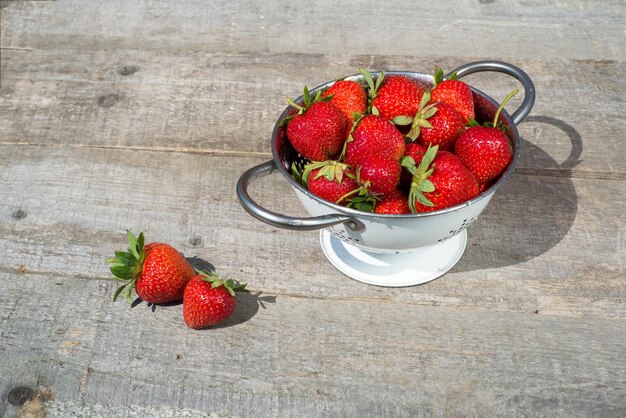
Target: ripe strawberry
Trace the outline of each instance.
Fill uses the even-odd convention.
[[[332,161],[317,162],[308,164],[305,168],[302,177],[309,191],[318,196],[330,202],[345,205],[348,203],[347,198],[359,191],[359,185],[356,181],[356,176],[353,169],[346,164],[330,160]]]
[[[111,264],[110,269],[116,279],[127,282],[115,291],[114,302],[123,291],[127,301],[131,302],[131,292],[134,287],[137,294],[140,298],[149,303],[163,303],[182,299],[186,284],[195,274],[194,270],[180,253],[168,244],[160,243],[152,243],[144,246],[144,236],[141,232],[137,238],[131,231],[127,231],[128,243],[128,252],[116,251],[115,257],[107,260]]]
[[[386,76],[382,84],[376,93],[376,97],[372,100],[372,113],[377,114],[386,119],[392,122],[396,117],[403,116],[413,117],[418,112],[421,99],[424,92],[424,87],[414,79],[401,75]]]
[[[246,285],[237,283],[231,279],[223,281],[214,272],[208,273],[199,271],[199,274],[192,278],[187,285],[184,292],[183,303],[183,317],[186,324],[193,329],[199,329],[215,325],[231,316],[235,309],[237,302],[236,292],[244,289]]]
[[[401,166],[397,160],[387,155],[377,154],[373,154],[362,159],[360,164],[357,169],[357,177],[359,182],[370,194],[377,195],[383,195],[388,193],[396,188],[400,180]]]
[[[411,212],[408,202],[408,198],[406,194],[402,191],[398,189],[394,189],[394,190],[384,196],[381,201],[377,203],[375,208],[375,212],[379,214],[392,214],[396,215],[401,214],[410,214]]]
[[[430,100],[430,93],[426,92],[423,96],[419,111],[414,118],[401,118],[397,123],[404,124],[410,123],[411,127],[408,136],[412,141],[418,139],[424,146],[433,145],[437,145],[443,150],[451,149],[456,139],[465,127],[466,123],[462,115],[458,112],[449,104],[442,102],[434,102]]]
[[[355,81],[351,80],[338,80],[330,87],[322,93],[322,98],[332,96],[330,100],[333,103],[340,109],[346,118],[351,124],[354,120],[354,113],[361,115],[365,113],[367,109],[367,95],[362,85]]]
[[[360,165],[362,158],[376,154],[387,155],[397,160],[401,158],[405,150],[405,142],[404,137],[392,123],[380,116],[372,115],[367,115],[356,121],[354,128],[346,141],[344,161],[353,167]]]
[[[499,176],[512,159],[513,151],[509,139],[503,131],[496,127],[499,115],[504,105],[517,91],[516,89],[504,100],[495,114],[494,121],[486,126],[471,126],[464,133],[460,135],[455,144],[455,153],[468,168],[473,172],[481,186],[485,185]]]
[[[409,157],[404,158],[402,163],[413,175],[409,196],[409,205],[413,213],[434,211],[457,205],[477,196],[479,191],[479,186],[472,172],[464,166],[460,159],[450,152],[444,151],[437,152],[438,146],[428,148],[419,166],[415,166],[414,161]]]
[[[314,161],[322,161],[335,158],[341,151],[344,143],[347,130],[349,126],[348,121],[340,109],[327,98],[322,99],[320,92],[313,100],[306,86],[304,92],[304,107],[288,99],[289,103],[298,110],[297,114],[285,119],[282,123],[287,123],[287,137],[293,148],[305,158]]]
[[[456,73],[452,75],[449,79],[444,80],[444,75],[443,71],[440,67],[436,67],[434,78],[436,84],[431,93],[431,100],[448,103],[463,116],[465,123],[470,119],[475,119],[473,95],[471,89],[465,82],[456,79]]]

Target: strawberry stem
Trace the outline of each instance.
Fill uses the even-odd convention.
[[[498,122],[499,116],[506,103],[515,95],[520,91],[517,89],[515,89],[507,95],[500,105],[494,117],[493,123],[493,127],[496,127]]]

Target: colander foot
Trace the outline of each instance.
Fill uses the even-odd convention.
[[[463,254],[467,243],[467,234],[466,230],[444,241],[410,251],[404,251],[396,253],[382,253],[368,250],[355,246],[336,237],[325,229],[320,232],[321,247],[326,257],[339,271],[356,280],[369,284],[386,287],[401,287],[422,284],[440,277],[452,268],[459,260]]]

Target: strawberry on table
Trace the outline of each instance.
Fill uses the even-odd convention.
[[[203,271],[198,271],[198,275],[194,276],[187,285],[184,292],[183,305],[183,317],[186,324],[193,329],[200,329],[215,325],[230,317],[233,313],[237,304],[236,292],[244,289],[246,284],[239,284],[232,279],[222,280],[213,272],[208,273]]]
[[[351,124],[354,120],[354,114],[361,115],[365,113],[367,109],[367,105],[368,101],[366,92],[362,85],[355,81],[351,80],[338,80],[333,85],[323,92],[321,97],[331,97],[330,101],[336,105],[342,112],[346,118]]]
[[[452,153],[445,151],[438,151],[438,146],[429,147],[418,167],[411,157],[405,157],[402,161],[402,165],[408,169],[413,176],[409,194],[409,205],[413,213],[435,211],[460,204],[477,196],[479,191],[478,183],[472,172]]]
[[[434,76],[435,86],[431,92],[431,100],[448,103],[463,116],[465,123],[469,120],[475,118],[473,95],[469,86],[463,81],[456,79],[456,72],[450,78],[444,80],[444,74],[442,69],[437,65]]]
[[[141,232],[137,238],[131,231],[127,231],[128,247],[128,252],[116,251],[114,257],[107,260],[111,265],[110,269],[115,278],[126,283],[119,287],[114,294],[114,302],[122,292],[128,301],[131,302],[131,292],[133,288],[141,299],[149,303],[164,303],[182,299],[186,284],[195,274],[194,270],[184,257],[174,248],[167,244],[158,242],[144,245],[144,236]]]
[[[490,182],[499,176],[512,159],[513,151],[509,139],[505,133],[497,127],[500,113],[507,101],[519,91],[515,90],[507,96],[498,109],[492,122],[482,126],[478,125],[469,127],[457,140],[455,144],[455,153],[468,168],[473,172],[481,186],[481,191]]]
[[[349,127],[348,120],[337,106],[331,102],[329,97],[322,98],[320,91],[313,99],[305,86],[304,91],[304,105],[300,106],[288,98],[288,103],[298,110],[297,114],[288,117],[282,122],[287,124],[286,134],[289,141],[295,150],[305,158],[314,161],[322,161],[332,159],[338,156],[342,149]]]

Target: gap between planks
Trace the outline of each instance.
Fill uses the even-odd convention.
[[[125,151],[134,151],[187,154],[203,155],[221,157],[259,157],[272,158],[271,152],[240,151],[230,150],[215,150],[180,147],[160,147],[120,146],[77,144],[43,144],[24,142],[0,142],[0,146],[21,146],[44,147],[69,148],[82,148]],[[515,171],[519,174],[531,176],[562,178],[560,177],[580,179],[581,178],[603,180],[613,180],[622,181],[626,180],[626,172],[595,171],[583,170],[576,170],[568,168],[547,169],[541,168],[521,167],[517,167]]]

